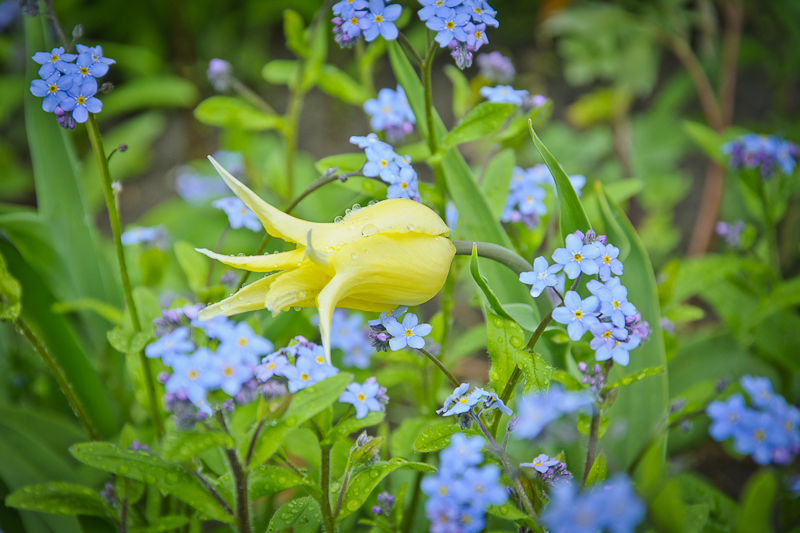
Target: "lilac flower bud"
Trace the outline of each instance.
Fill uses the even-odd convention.
[[[790,448],[786,447],[778,447],[773,450],[773,462],[776,464],[786,464],[790,462],[792,458],[792,452]]]
[[[517,416],[512,416],[509,421],[507,425],[507,431],[509,432],[513,432],[516,428],[519,422],[520,418]]]
[[[476,59],[479,67],[481,76],[488,79],[493,84],[508,84],[512,82],[516,74],[514,67],[510,59],[501,55],[498,51],[494,51],[488,54],[479,54]]]
[[[598,241],[605,245],[607,242],[607,236],[605,235],[599,235],[598,237],[597,235],[596,241]]]
[[[106,483],[103,490],[100,492],[100,496],[108,502],[112,507],[116,507],[117,499],[115,489],[113,483]]]
[[[223,412],[230,413],[233,411],[234,407],[234,400],[232,399],[227,399],[221,404],[220,409]]]
[[[221,284],[226,287],[233,287],[237,282],[238,278],[235,272],[231,270],[226,270],[223,274],[220,279]]]
[[[124,143],[120,143],[118,147],[117,146],[117,151],[121,153],[127,151],[128,147],[128,145]]]
[[[675,331],[675,327],[676,327],[674,323],[666,317],[662,317],[660,323],[662,330],[663,330],[669,333],[674,333]]]
[[[271,399],[280,397],[286,394],[288,390],[285,384],[279,381],[270,379],[270,380],[260,386],[260,392],[265,399]]]
[[[716,222],[715,231],[718,236],[723,237],[728,246],[733,247],[737,247],[741,242],[741,234],[744,229],[744,222],[740,220],[731,225],[724,222]]]
[[[198,411],[196,415],[196,419],[199,421],[201,421],[206,419],[210,416],[206,413],[202,411]]]
[[[377,498],[381,506],[388,506],[390,507],[394,505],[395,500],[393,496],[387,492],[382,492],[384,493],[379,494]]]
[[[374,506],[373,506],[371,510],[374,515],[380,515],[382,510],[382,509],[380,506],[376,505]]]
[[[465,431],[471,429],[473,424],[473,420],[470,413],[464,413],[459,416],[459,421],[461,429]]]
[[[599,364],[595,364],[593,368],[593,372],[596,376],[596,374],[600,374],[602,371],[602,369],[600,365]]]
[[[82,37],[83,35],[83,29],[82,25],[78,24],[73,29],[72,33],[72,37],[76,39]]]
[[[369,436],[366,432],[367,431],[362,431],[362,432],[359,436],[356,442],[356,446],[358,447],[362,447],[372,440],[372,437]]]
[[[22,12],[25,16],[34,17],[39,15],[39,4],[38,0],[18,0],[18,5]]]
[[[585,384],[588,384],[589,382],[590,381],[588,376],[584,376],[581,381]]]
[[[596,234],[594,230],[588,230],[583,240],[584,244],[590,244],[594,242],[596,238]]]
[[[207,75],[209,81],[216,90],[220,92],[225,92],[230,88],[232,79],[232,68],[230,63],[221,59],[217,58],[210,60]]]
[[[163,371],[165,372],[160,372],[157,377],[158,382],[162,384],[165,384],[168,380],[170,376],[169,372]]]
[[[60,106],[56,106],[54,113],[60,126],[65,129],[75,130],[76,122],[74,119],[71,111],[64,111]]]
[[[685,432],[689,432],[692,429],[693,425],[691,421],[687,419],[685,419],[681,422],[680,427],[681,431]]]
[[[685,407],[687,403],[685,399],[681,398],[677,399],[671,404],[669,409],[671,414],[672,413],[676,413],[680,411]]]
[[[586,240],[585,239],[585,235],[582,231],[578,230],[577,230],[573,233],[582,241]]]
[[[730,378],[721,378],[717,383],[715,388],[717,393],[720,393],[724,391],[727,387],[730,382]]]
[[[542,106],[548,101],[547,97],[540,95],[532,95],[530,98],[530,108],[537,108]]]
[[[587,371],[588,367],[587,363],[583,362],[579,362],[577,366],[579,371],[584,373]]]
[[[472,64],[473,54],[464,43],[454,41],[449,44],[452,46],[453,42],[457,43],[451,54],[456,63],[457,67],[462,70],[469,68]]]
[[[99,91],[101,93],[107,93],[111,92],[114,88],[114,87],[113,83],[109,82],[105,82],[100,86]]]

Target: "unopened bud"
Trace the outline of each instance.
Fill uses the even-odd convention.
[[[83,29],[82,25],[79,24],[74,27],[72,34],[73,38],[77,39],[78,38],[82,37],[83,33]]]
[[[583,362],[579,362],[577,366],[579,371],[583,373],[584,373],[587,371],[588,367],[587,363]]]
[[[39,15],[39,4],[38,0],[18,0],[19,7],[23,14],[30,17],[34,17]]]
[[[720,380],[719,380],[716,385],[716,391],[719,393],[723,392],[730,382],[730,378],[724,378]]]
[[[99,92],[103,93],[107,93],[111,92],[114,88],[114,85],[110,82],[105,82],[100,86],[99,91]]]
[[[120,143],[117,149],[118,152],[123,152],[127,151],[128,147],[128,145],[124,143]]]
[[[368,435],[366,431],[363,431],[359,436],[356,442],[356,446],[361,447],[362,447],[368,443],[373,438]]]
[[[680,429],[684,432],[688,432],[692,429],[693,425],[691,421],[689,419],[685,419],[681,422],[680,427]]]
[[[460,415],[460,426],[462,430],[466,431],[472,428],[473,422],[472,416],[468,413],[464,413]]]
[[[686,403],[687,403],[685,399],[679,398],[681,399],[675,399],[670,406],[670,412],[672,413],[676,413],[680,411],[685,407]]]

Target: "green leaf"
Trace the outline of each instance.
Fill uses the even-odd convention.
[[[483,102],[474,108],[442,139],[440,149],[444,151],[460,144],[476,140],[497,130],[508,117],[519,107],[512,104]]]
[[[334,66],[325,64],[327,65],[322,65],[317,81],[319,88],[328,94],[343,101],[355,105],[360,106],[372,96],[369,91],[345,73]]]
[[[513,504],[507,502],[501,506],[491,505],[487,507],[487,513],[507,520],[511,520],[530,529],[531,527],[534,532],[538,530],[536,522],[527,515],[516,508]]]
[[[516,364],[520,369],[524,378],[523,393],[544,391],[548,389],[553,372],[553,367],[538,354],[529,352],[526,350],[516,350],[515,355]]]
[[[683,121],[683,129],[692,139],[705,153],[708,157],[720,164],[725,165],[727,157],[722,153],[722,146],[725,141],[724,137],[707,126],[700,123],[689,121]]]
[[[592,227],[580,201],[566,173],[558,162],[547,149],[538,137],[533,129],[532,123],[529,123],[530,134],[536,147],[555,180],[559,203],[561,232],[563,240],[569,234],[579,230],[584,233]]]
[[[194,115],[197,120],[205,124],[218,127],[239,128],[248,131],[263,131],[283,128],[284,124],[283,118],[277,115],[267,113],[256,108],[244,101],[233,97],[216,95],[208,98],[200,103],[194,110]]]
[[[250,500],[253,501],[276,493],[298,485],[305,485],[313,487],[319,492],[319,489],[314,482],[307,478],[301,476],[294,471],[285,467],[270,465],[261,465],[251,471],[248,477],[248,482],[250,489]]]
[[[364,428],[380,424],[385,419],[386,411],[371,411],[363,419],[351,418],[333,428],[323,440],[321,444],[332,444],[341,439]]]
[[[170,515],[158,517],[158,523],[153,525],[148,526],[134,527],[129,529],[130,533],[166,533],[181,528],[190,522],[186,516]]]
[[[514,150],[509,148],[503,150],[493,157],[486,168],[485,174],[481,183],[481,189],[485,194],[490,205],[495,219],[499,219],[505,205],[509,190],[509,186],[516,161]]]
[[[262,76],[267,82],[278,85],[287,85],[291,88],[296,81],[297,77],[297,73],[300,65],[298,61],[294,60],[274,60],[267,63],[263,68],[261,72]]]
[[[629,298],[650,326],[651,332],[649,340],[632,352],[631,362],[627,368],[613,368],[610,379],[617,380],[622,372],[635,373],[649,367],[660,366],[666,368],[666,355],[661,327],[661,315],[656,280],[648,254],[641,240],[622,210],[608,195],[598,182],[596,188],[608,241],[618,246],[629,245],[630,251],[627,257],[620,257],[626,267],[620,281],[628,288]],[[658,422],[669,408],[668,376],[664,373],[643,382],[632,385],[621,392],[609,414],[613,417],[627,419],[627,427],[641,428],[641,431],[629,431],[611,450],[616,459],[626,465],[632,461]],[[657,448],[663,462],[666,452],[666,438]]]
[[[607,465],[607,456],[602,450],[596,457],[587,477],[585,486],[590,486],[596,483],[604,481],[606,477]]]
[[[141,284],[148,286],[153,286],[158,284],[162,279],[168,259],[167,255],[160,249],[154,247],[144,251],[140,256],[140,262]]]
[[[331,168],[336,168],[338,172],[350,172],[358,170],[363,166],[366,161],[366,155],[362,152],[360,153],[351,153],[328,156],[319,160],[315,163],[315,167],[321,174]]]
[[[499,316],[487,308],[486,313],[487,337],[487,350],[491,359],[491,368],[489,373],[490,383],[495,391],[502,392],[516,365],[517,358],[516,354],[524,347],[525,337],[523,330],[515,321]]]
[[[244,467],[250,469],[264,462],[275,453],[289,434],[305,422],[321,411],[329,407],[345,389],[352,380],[352,375],[345,373],[340,373],[294,394],[290,405],[280,420],[274,425],[265,427],[261,429],[255,444],[250,462]],[[238,451],[241,459],[246,459],[255,427],[248,432],[243,440],[238,443]]]
[[[204,289],[209,267],[209,260],[201,254],[195,251],[195,247],[186,241],[177,241],[174,246],[174,250],[179,264],[183,272],[187,279],[189,286],[193,292],[198,293]]]
[[[267,533],[279,533],[290,526],[295,533],[316,533],[319,529],[322,518],[319,504],[312,498],[308,496],[292,500],[283,505],[275,512],[270,521],[267,529]]]
[[[453,85],[452,102],[453,115],[457,118],[463,117],[466,113],[469,99],[471,92],[469,82],[463,72],[455,66],[447,63],[444,68],[444,72]]]
[[[113,510],[98,493],[86,487],[62,482],[51,482],[46,484],[30,485],[17,490],[8,496],[5,501],[7,506],[26,510],[55,514],[61,516],[70,516],[85,515],[90,516],[113,517],[115,514]]]
[[[479,241],[495,243],[513,250],[514,246],[492,211],[486,196],[481,192],[467,163],[457,150],[452,149],[447,151],[442,159],[441,164],[448,190],[459,211],[465,238]],[[393,41],[387,44],[393,70],[398,81],[403,87],[417,120],[417,127],[423,139],[428,139],[423,89],[417,74],[397,42]],[[511,302],[530,303],[530,297],[525,286],[518,282],[517,275],[506,267],[485,259],[481,259],[481,270],[502,302]],[[434,110],[434,122],[437,138],[441,139],[447,133],[444,124]]]
[[[188,431],[183,431],[175,430],[167,433],[162,442],[162,448],[161,452],[164,458],[169,461],[180,462],[184,462],[196,457],[206,450],[217,447],[232,449],[235,444],[231,436],[226,433],[219,431],[208,432]]]
[[[98,114],[98,119],[103,121],[119,115],[141,110],[150,110],[156,108],[188,108],[194,105],[200,97],[199,91],[195,85],[186,79],[169,75],[158,75],[146,77],[135,77],[118,86],[110,93],[103,95],[103,106],[102,113]]]
[[[741,514],[735,530],[737,533],[762,532],[772,531],[772,517],[778,488],[774,473],[770,470],[764,469],[752,476],[746,484],[742,498]]]
[[[630,385],[648,377],[655,376],[664,373],[664,366],[657,366],[653,367],[647,367],[634,374],[629,375],[603,387],[604,392],[608,391],[612,389]]]
[[[428,453],[441,450],[449,446],[452,435],[456,433],[463,432],[467,434],[476,433],[473,431],[462,431],[459,424],[450,424],[436,423],[421,432],[414,440],[414,451],[418,453]]]
[[[6,266],[6,261],[0,253],[0,320],[12,321],[16,321],[21,311],[21,288],[19,283],[15,277],[9,272]]]
[[[73,456],[84,464],[156,487],[164,493],[169,494],[200,511],[212,519],[229,523],[233,522],[233,518],[199,480],[183,467],[166,463],[164,460],[145,451],[135,451],[119,448],[109,443],[93,442],[73,445],[70,450]]]
[[[116,324],[121,324],[123,320],[124,316],[123,310],[119,308],[100,301],[89,298],[82,298],[84,299],[56,302],[52,308],[53,312],[59,314],[64,314],[87,310],[98,314],[111,323]]]
[[[305,38],[304,30],[305,26],[301,15],[296,11],[287,8],[283,13],[283,28],[287,47],[299,57],[306,58],[309,54],[309,48]]]
[[[374,489],[387,475],[398,469],[408,469],[423,472],[436,472],[435,468],[427,463],[411,462],[401,458],[397,457],[387,461],[380,461],[359,470],[353,475],[348,483],[340,512],[336,520],[339,521],[356,511],[361,507]]]
[[[510,314],[505,310],[495,294],[489,286],[487,280],[481,275],[477,251],[477,244],[473,244],[470,266],[471,273],[474,279],[486,297],[490,307],[491,307],[495,314],[499,315],[503,318],[509,320],[513,320]]]
[[[681,499],[689,505],[702,503],[707,505],[709,510],[705,531],[732,531],[739,518],[740,511],[736,503],[721,491],[698,476],[685,472],[677,476],[680,486]]]

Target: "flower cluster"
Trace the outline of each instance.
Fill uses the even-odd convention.
[[[386,388],[379,386],[375,377],[370,377],[361,385],[354,383],[349,384],[344,392],[339,396],[338,401],[344,403],[350,404],[356,409],[356,418],[361,419],[365,418],[369,412],[379,412],[384,410],[389,399],[386,395]]]
[[[758,168],[763,179],[769,179],[774,175],[776,166],[786,175],[791,175],[800,156],[800,148],[795,144],[775,136],[771,136],[752,134],[746,134],[722,146],[722,152],[729,156],[729,165],[734,168]]]
[[[566,391],[558,384],[552,384],[548,390],[542,393],[528,395],[520,399],[517,405],[518,411],[518,418],[515,422],[513,432],[517,437],[533,439],[537,437],[547,424],[559,418],[565,414],[588,408],[594,401],[591,395],[583,391],[574,392]]]
[[[482,388],[476,387],[472,392],[468,392],[470,385],[467,383],[462,383],[459,387],[455,388],[452,395],[448,396],[444,403],[443,407],[436,411],[443,416],[461,415],[468,413],[477,406],[476,414],[480,414],[484,410],[493,409],[497,409],[507,416],[513,416],[513,411],[504,404],[503,400],[499,398],[497,394],[486,391]]]
[[[632,533],[645,516],[645,507],[636,494],[630,481],[626,476],[619,474],[602,484],[594,486],[590,490],[580,493],[574,483],[562,483],[552,489],[550,502],[542,514],[542,522],[551,533],[560,533],[610,531],[617,533]]]
[[[378,178],[388,184],[387,199],[402,198],[409,199],[419,202],[421,200],[418,188],[418,180],[417,173],[411,165],[409,156],[401,156],[395,152],[392,146],[379,140],[375,134],[370,134],[365,137],[351,137],[350,142],[365,150],[367,161],[362,169],[363,175],[367,177]]]
[[[335,40],[341,47],[351,47],[362,34],[367,42],[374,41],[379,35],[388,41],[397,39],[399,32],[395,24],[402,12],[402,7],[398,4],[385,5],[384,0],[341,0],[332,7],[335,16],[332,20]]]
[[[43,97],[42,110],[56,113],[60,126],[74,130],[75,123],[85,123],[90,113],[99,113],[102,108],[102,102],[94,96],[98,91],[97,78],[105,75],[108,71],[109,65],[114,64],[115,60],[103,57],[102,46],[90,47],[78,44],[77,48],[78,54],[65,53],[64,47],[56,47],[49,52],[37,52],[31,58],[41,66],[38,72],[40,79],[31,81],[30,90],[34,96]]]
[[[738,393],[731,396],[725,401],[714,401],[707,407],[707,413],[712,421],[709,432],[716,441],[723,441],[732,436],[734,449],[741,454],[750,455],[758,464],[788,464],[800,450],[800,410],[786,402],[784,398],[773,391],[771,381],[765,377],[755,377],[747,375],[741,378],[740,383],[749,396],[752,407],[747,407],[744,397]]]
[[[343,366],[351,366],[365,370],[369,366],[372,353],[371,345],[370,330],[365,324],[363,318],[360,314],[352,313],[348,315],[344,310],[338,309],[333,312],[331,328],[331,348],[343,350],[344,355],[342,361]]]
[[[643,321],[635,306],[627,300],[627,290],[618,277],[623,271],[623,265],[618,259],[619,249],[606,242],[605,236],[596,237],[592,230],[586,235],[579,231],[566,237],[566,247],[557,249],[551,256],[555,264],[551,266],[544,257],[535,258],[533,271],[520,274],[520,281],[531,286],[531,296],[538,297],[546,287],[555,287],[557,283],[556,273],[562,270],[571,281],[582,275],[598,275],[599,280],[591,280],[585,285],[592,295],[584,299],[575,291],[569,289],[564,296],[562,305],[553,310],[552,317],[556,322],[566,325],[570,340],[579,341],[588,330],[594,336],[590,345],[595,352],[596,361],[605,361],[610,359],[623,366],[627,366],[630,359],[629,352],[648,338],[650,331],[648,323]]]
[[[540,217],[548,212],[544,202],[547,193],[543,186],[551,187],[555,195],[556,191],[554,178],[546,165],[540,164],[527,169],[515,167],[513,171],[505,206],[501,216],[501,221],[506,223],[521,222],[531,229],[537,226],[540,222]],[[569,176],[570,181],[578,196],[585,183],[585,177],[581,175]]]
[[[387,492],[381,492],[377,497],[378,505],[372,507],[373,514],[377,515],[390,516],[394,506],[395,498]]]
[[[210,199],[225,196],[229,191],[227,185],[216,175],[204,175],[199,173],[193,168],[189,166],[181,166],[176,172],[175,187],[178,195],[186,201],[193,204],[201,204]],[[233,175],[240,179],[244,172],[244,158],[240,152],[218,151],[213,154],[214,159],[218,160]]]
[[[485,513],[488,505],[501,505],[506,502],[508,497],[506,489],[500,480],[500,470],[495,464],[489,464],[482,467],[477,466],[483,461],[482,449],[485,441],[480,437],[468,438],[459,432],[452,436],[450,446],[441,452],[439,469],[436,475],[427,477],[422,481],[421,488],[428,497],[425,507],[427,516],[431,523],[430,533],[477,533],[485,527]]]
[[[237,197],[226,197],[211,202],[213,207],[223,210],[227,216],[229,225],[234,229],[238,229],[244,227],[254,232],[261,232],[262,225],[257,216]]]
[[[496,11],[491,8],[485,0],[418,0],[424,7],[418,11],[420,18],[430,30],[436,31],[435,41],[442,47],[448,47],[452,49],[452,56],[455,60],[458,67],[462,70],[472,65],[473,52],[478,50],[484,44],[488,44],[488,39],[486,33],[486,25],[498,28],[499,24],[495,17]]]
[[[297,336],[288,346],[266,355],[255,369],[255,374],[258,380],[265,383],[277,382],[286,384],[289,392],[294,393],[321,381],[326,378],[338,374],[338,369],[326,363],[324,351],[321,346],[311,342],[301,336]]]
[[[740,220],[732,224],[730,224],[720,221],[716,223],[715,230],[716,235],[724,239],[728,246],[733,247],[738,247],[741,242],[741,234],[745,226],[743,221]]]
[[[401,306],[391,312],[381,313],[378,319],[370,320],[368,324],[372,330],[370,334],[372,345],[379,351],[388,351],[389,347],[393,351],[397,351],[407,347],[422,349],[425,345],[424,337],[432,332],[432,326],[428,324],[420,324],[417,315],[408,312],[403,319],[402,323],[397,320],[407,311],[407,306]]]
[[[161,248],[166,247],[167,235],[165,230],[162,226],[148,227],[140,227],[136,226],[121,234],[121,241],[123,245],[149,244]]]
[[[375,132],[386,131],[387,140],[391,143],[399,142],[407,135],[413,132],[416,120],[402,86],[398,85],[396,91],[386,87],[379,91],[377,98],[368,99],[363,106],[364,111],[370,116],[370,125]]]
[[[520,467],[525,467],[533,469],[541,479],[551,486],[554,486],[563,482],[570,482],[573,476],[566,468],[566,463],[556,458],[552,458],[545,454],[541,454],[528,463],[520,463]]]
[[[491,83],[506,84],[512,82],[516,75],[516,71],[510,58],[503,56],[499,51],[494,51],[488,54],[479,54],[476,59],[479,69],[479,75],[486,79]]]
[[[183,308],[163,311],[162,317],[154,321],[159,339],[145,347],[145,355],[149,358],[158,358],[173,371],[161,377],[166,389],[166,404],[176,415],[178,419],[194,414],[198,410],[208,416],[212,411],[207,399],[209,392],[220,389],[241,403],[247,403],[255,398],[257,384],[253,376],[259,357],[273,351],[273,344],[268,340],[255,334],[245,322],[235,323],[224,317],[218,317],[210,321],[202,321],[197,318],[201,306],[187,306]]]

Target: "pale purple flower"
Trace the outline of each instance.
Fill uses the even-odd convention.
[[[404,317],[402,324],[395,319],[388,320],[383,324],[387,331],[393,337],[390,341],[390,346],[393,351],[398,351],[408,346],[412,348],[420,349],[425,346],[425,342],[424,337],[431,333],[433,327],[429,324],[420,324],[416,315],[409,313]]]
[[[568,334],[571,340],[575,341],[579,341],[586,331],[593,325],[598,323],[598,319],[594,315],[600,303],[595,295],[582,300],[576,291],[567,291],[564,300],[564,306],[555,308],[552,313],[552,317],[556,322],[567,325]]]

